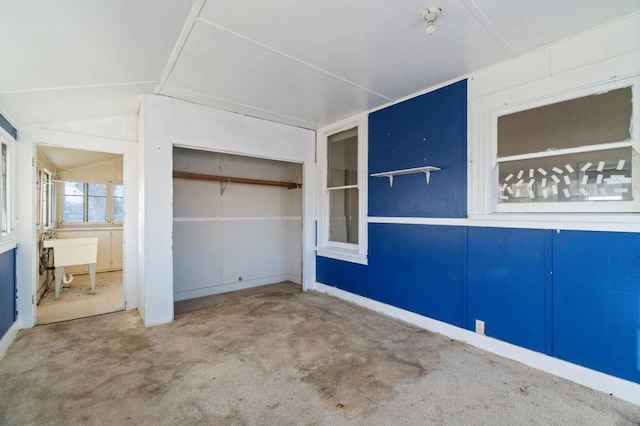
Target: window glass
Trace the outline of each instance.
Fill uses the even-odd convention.
[[[2,203],[1,221],[0,225],[2,233],[8,233],[9,229],[9,221],[8,190],[7,165],[8,161],[7,144],[2,143],[0,148],[1,152],[0,179],[0,202]]]
[[[329,241],[353,244],[358,244],[358,223],[359,219],[358,198],[358,188],[349,188],[347,189],[337,189],[329,191],[330,195],[329,203],[330,209],[329,232]]]
[[[358,145],[357,128],[353,128],[345,131],[334,134],[328,137],[327,146],[328,177],[327,188],[357,185],[358,161]]]
[[[511,203],[573,201],[597,201],[632,200],[632,147],[553,156],[499,163],[499,198],[501,203]]]
[[[106,184],[100,184],[88,183],[87,212],[87,222],[106,222]]]
[[[66,222],[84,222],[84,195],[85,185],[81,182],[64,182],[64,207],[63,220]]]
[[[52,195],[51,174],[45,170],[41,170],[39,175],[40,197],[40,203],[38,215],[39,219],[38,224],[45,227],[50,226],[52,221]]]
[[[555,150],[581,147],[613,142],[629,141],[631,137],[630,131],[632,116],[632,91],[631,86],[606,92],[565,101],[498,117],[498,157],[502,157]]]
[[[123,185],[113,185],[113,222],[123,222],[123,204],[124,190]]]

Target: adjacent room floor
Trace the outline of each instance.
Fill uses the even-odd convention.
[[[117,271],[113,272],[105,272],[96,274],[96,294],[90,294],[90,280],[88,274],[76,275],[70,285],[63,284],[59,299],[55,301],[55,294],[53,284],[36,307],[36,324],[40,325],[120,311],[124,309],[123,284],[123,271]]]
[[[170,324],[145,329],[137,312],[129,311],[38,327],[21,331],[0,364],[0,424],[267,424],[354,424],[358,425],[529,424],[631,425],[640,423],[640,407],[407,324],[315,292],[300,293],[300,286],[285,283],[176,304],[176,320]]]

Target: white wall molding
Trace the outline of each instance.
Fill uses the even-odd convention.
[[[186,223],[209,222],[258,222],[281,221],[299,221],[303,218],[299,216],[277,216],[255,217],[226,217],[174,217],[173,222],[176,223]]]
[[[463,219],[400,217],[368,217],[368,224],[397,224],[420,225],[453,226],[484,227],[513,228],[536,229],[569,230],[603,231],[618,232],[640,232],[640,214],[602,214],[598,215],[582,214],[531,214],[524,213],[518,214],[496,213],[498,214],[472,215],[468,218]]]
[[[258,279],[241,281],[213,286],[209,286],[198,289],[188,290],[189,291],[176,292],[174,295],[174,301],[181,301],[201,297],[230,292],[266,285],[274,284],[286,281],[292,281],[299,285],[300,278],[295,276],[296,280],[290,279],[294,276],[288,274],[278,275],[279,276],[267,277]]]
[[[580,384],[601,392],[607,393],[636,405],[640,405],[640,384],[612,376],[514,345],[442,322],[335,288],[317,282],[313,290],[330,295],[355,304],[389,316],[430,331],[441,334],[503,357],[511,359],[537,369]]]

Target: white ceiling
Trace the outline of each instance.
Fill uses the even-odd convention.
[[[91,151],[73,149],[49,146],[42,145],[38,145],[37,151],[51,162],[56,168],[58,173],[64,170],[69,170],[84,166],[100,163],[122,157],[122,155],[110,153]]]
[[[43,125],[137,112],[142,94],[154,93],[312,129],[382,105],[634,13],[640,12],[640,0],[618,0],[607,2],[589,0],[406,0],[400,2],[384,0],[268,0],[55,0],[0,0],[0,111],[19,127]],[[443,8],[436,33],[428,37],[419,16],[424,8],[434,6]]]

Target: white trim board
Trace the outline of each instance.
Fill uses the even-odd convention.
[[[280,275],[256,279],[211,286],[190,290],[183,291],[174,293],[174,300],[175,302],[213,295],[236,291],[261,286],[279,283],[285,281],[292,281],[299,285],[301,280],[300,277],[296,277],[296,280],[293,280],[294,275],[287,274]]]
[[[313,290],[324,293],[406,322],[419,327],[460,341],[503,357],[508,358],[534,368],[577,383],[595,390],[606,393],[636,405],[640,405],[640,384],[608,375],[540,353],[482,335],[439,321],[357,295],[323,284],[316,282]]]
[[[253,221],[257,222],[274,221],[281,221],[294,220],[301,221],[303,217],[299,216],[269,216],[265,217],[174,217],[173,222],[176,223],[207,222],[242,222]]]
[[[483,227],[512,228],[539,229],[623,232],[640,232],[640,216],[636,214],[613,214],[597,216],[593,215],[576,214],[568,216],[560,214],[506,213],[497,213],[484,215],[472,215],[468,218],[430,218],[408,217],[367,217],[368,224],[398,224],[421,225],[452,226]]]

